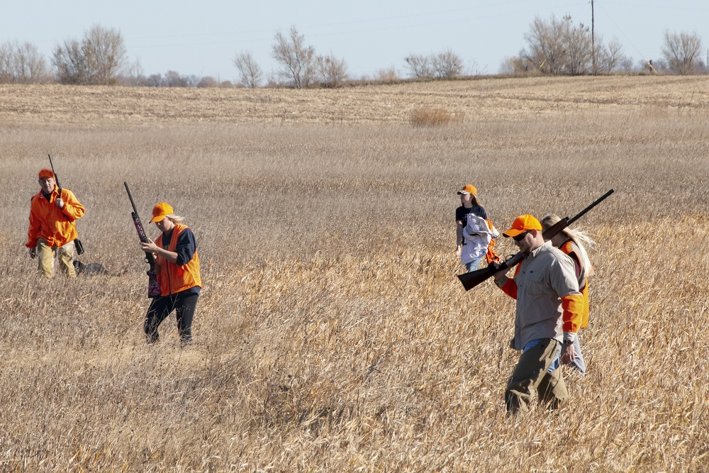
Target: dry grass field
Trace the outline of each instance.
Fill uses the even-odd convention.
[[[154,89],[0,85],[1,282],[0,303],[0,471],[227,471],[264,472],[358,471],[700,472],[709,470],[709,371],[707,363],[709,300],[709,77],[643,77],[493,79],[322,90]],[[594,237],[591,324],[583,334],[588,376],[564,372],[572,398],[560,409],[506,418],[502,393],[518,354],[507,348],[513,329],[514,303],[490,282],[466,293],[456,279],[454,208],[460,203],[454,191],[472,181],[499,228],[521,213],[572,215],[612,187],[617,192],[578,223]],[[206,284],[197,308],[193,345],[181,350],[173,316],[161,326],[161,343],[146,347],[142,333],[147,280],[122,181],[129,182],[145,224],[153,203],[166,199],[196,232]],[[41,280],[24,247],[30,196],[38,190],[36,175],[50,151],[61,180],[88,208],[78,227],[87,251],[81,261],[103,263],[110,274]],[[411,126],[412,113],[426,107],[444,110],[458,118],[444,127]],[[512,243],[499,242],[503,255],[515,252]]]

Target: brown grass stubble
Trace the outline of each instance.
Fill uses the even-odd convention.
[[[434,130],[387,125],[378,127],[148,126],[141,128],[16,128],[4,134],[3,185],[7,192],[1,243],[4,277],[2,348],[1,468],[36,470],[98,469],[373,470],[681,470],[701,470],[706,463],[706,336],[698,324],[707,314],[707,192],[698,184],[707,178],[707,133],[698,117],[671,113],[621,114],[596,122],[592,114],[517,123],[476,123]],[[582,223],[596,238],[592,325],[583,338],[592,370],[586,378],[567,377],[573,398],[558,414],[535,413],[518,419],[505,419],[500,395],[517,355],[505,348],[512,330],[513,304],[490,285],[464,294],[455,279],[452,220],[456,187],[469,178],[481,188],[483,201],[500,227],[520,212],[572,214],[611,186],[618,192]],[[144,347],[140,329],[145,307],[145,280],[122,186],[123,179],[130,183],[145,219],[152,202],[165,198],[186,216],[198,235],[207,285],[195,322],[196,345],[187,350],[177,348],[174,320],[165,322],[160,345]],[[90,208],[79,229],[89,249],[85,261],[102,261],[113,274],[74,281],[36,281],[20,245],[26,228],[27,198],[36,186],[33,174],[46,147],[59,148],[60,177]],[[190,168],[189,180],[169,170]]]

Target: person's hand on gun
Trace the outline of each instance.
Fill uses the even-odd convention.
[[[503,283],[505,281],[507,272],[508,272],[509,268],[505,268],[505,269],[499,271],[495,273],[494,277],[495,281],[498,285]],[[489,265],[495,267],[499,266],[499,264],[495,262],[493,262]]]
[[[65,204],[62,198],[60,197],[58,197],[55,202],[57,207],[62,210]]]
[[[153,255],[157,255],[159,248],[152,240],[148,239],[148,241],[146,242],[140,242],[141,249],[145,252],[149,252],[153,254]]]
[[[34,247],[30,248],[29,249],[29,255],[31,259],[34,259],[36,256],[36,248]]]

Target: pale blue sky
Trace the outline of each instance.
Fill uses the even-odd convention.
[[[4,0],[0,13],[0,43],[7,41],[32,42],[48,59],[54,46],[67,39],[81,39],[86,31],[95,24],[120,30],[123,35],[130,62],[138,61],[146,75],[174,70],[186,75],[213,76],[222,80],[234,80],[238,75],[232,60],[238,52],[250,51],[266,74],[277,69],[271,55],[274,34],[279,31],[286,33],[293,24],[319,54],[330,54],[345,59],[351,76],[357,78],[394,66],[402,77],[407,73],[403,59],[410,54],[429,54],[451,49],[463,59],[468,73],[497,74],[504,58],[515,55],[525,46],[524,36],[536,16],[546,19],[570,14],[575,21],[590,24],[591,0],[361,0],[350,2],[311,0],[253,0],[249,1],[199,0],[188,2],[173,0],[75,0],[63,2],[58,0]],[[706,60],[709,43],[709,0],[595,0],[596,33],[607,42],[616,38],[623,46],[623,53],[635,60],[660,58],[665,30],[698,33],[703,43],[702,59]]]

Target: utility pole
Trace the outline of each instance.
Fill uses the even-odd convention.
[[[594,4],[594,0],[590,0],[591,6],[591,31],[592,53],[592,75],[596,75],[597,70],[596,69],[596,62],[595,39],[595,23]]]

